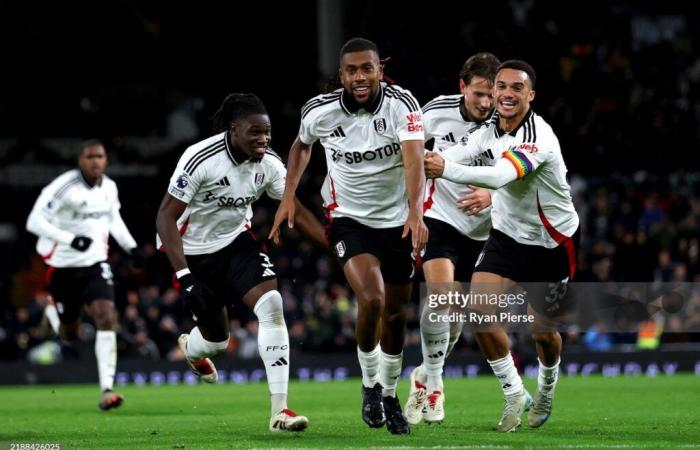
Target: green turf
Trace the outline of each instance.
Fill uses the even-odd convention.
[[[411,436],[392,436],[385,429],[371,430],[360,420],[360,381],[317,383],[293,383],[290,387],[291,397],[290,406],[310,418],[310,429],[300,434],[272,434],[267,431],[269,412],[266,384],[141,387],[128,387],[118,390],[126,396],[122,408],[105,414],[97,409],[96,386],[70,386],[0,387],[0,448],[7,448],[7,442],[61,442],[64,448],[388,448],[434,447],[439,448],[623,448],[700,447],[700,378],[692,375],[678,375],[673,377],[637,378],[565,377],[561,379],[555,399],[553,416],[543,428],[535,430],[523,426],[516,433],[502,434],[491,430],[500,416],[502,403],[500,389],[493,377],[446,380],[446,422],[432,427],[425,424],[413,427]],[[407,381],[402,381],[399,388],[403,404],[407,388]],[[526,384],[533,392],[535,380],[527,379]]]

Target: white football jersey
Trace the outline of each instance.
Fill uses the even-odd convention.
[[[457,199],[472,192],[470,188],[463,184],[455,183],[445,179],[432,179],[427,181],[424,202],[424,215],[447,223],[464,235],[472,239],[482,241],[487,239],[491,227],[490,206],[474,215],[468,215],[457,207]],[[463,114],[464,95],[459,95],[438,96],[423,107],[423,121],[426,141],[434,139],[433,151],[440,152],[453,145],[463,136],[480,124],[472,121]]]
[[[106,261],[108,254],[108,241],[110,233],[123,249],[129,251],[136,246],[136,242],[130,234],[119,213],[120,205],[116,183],[106,175],[102,176],[101,184],[91,187],[85,180],[79,169],[73,169],[59,176],[43,189],[34,206],[27,220],[27,230],[39,236],[36,247],[37,251],[48,265],[59,268],[74,267],[87,267],[99,262]],[[88,249],[82,253],[69,245],[76,236],[86,236],[93,240]]]
[[[312,144],[319,139],[324,148],[328,172],[322,188],[324,205],[330,217],[348,217],[373,228],[387,228],[404,225],[408,214],[408,202],[403,163],[401,142],[409,140],[424,140],[421,111],[418,103],[410,92],[397,86],[381,83],[381,89],[376,99],[365,107],[359,108],[351,97],[341,88],[332,93],[315,97],[305,104],[301,112],[302,116],[299,137],[304,144]]]
[[[188,205],[184,212],[177,222],[183,242],[184,254],[189,255],[209,254],[218,251],[230,243],[241,233],[250,228],[250,220],[253,214],[251,204],[262,196],[265,191],[272,199],[280,200],[284,191],[286,172],[283,162],[277,154],[271,150],[267,150],[266,155],[259,161],[246,160],[242,161],[236,160],[230,147],[228,132],[223,132],[188,147],[180,159],[170,181],[167,193]],[[157,244],[159,248],[163,245],[158,235]]]
[[[562,239],[573,235],[579,224],[579,218],[574,208],[566,175],[567,171],[558,140],[552,129],[541,117],[530,110],[520,125],[509,133],[504,132],[498,125],[498,113],[494,114],[493,119],[462,139],[459,144],[445,151],[443,155],[447,160],[454,161],[472,157],[472,166],[477,160],[492,165],[504,157],[515,167],[518,178],[493,192],[491,216],[494,228],[506,234],[521,244],[541,246],[554,249]]]

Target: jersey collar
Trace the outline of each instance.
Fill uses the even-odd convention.
[[[234,166],[237,166],[246,162],[251,160],[247,159],[236,158],[235,154],[231,146],[230,141],[230,131],[227,131],[224,137],[224,140],[227,154]],[[254,163],[258,163],[262,160],[255,160]]]
[[[100,176],[100,177],[96,182],[94,185],[91,185],[86,178],[81,169],[78,169],[79,174],[80,176],[79,178],[88,189],[92,189],[95,187],[101,187],[104,176],[104,174]]]
[[[508,134],[512,136],[516,136],[517,132],[523,125],[523,124],[527,122],[534,113],[533,109],[531,107],[527,113],[522,120],[514,129],[507,133],[501,129],[497,113],[492,116],[496,119],[495,124],[495,134],[497,138],[499,138],[506,134]]]
[[[379,92],[374,99],[365,105],[358,104],[352,95],[347,93],[345,89],[342,89],[342,93],[339,100],[341,107],[345,113],[349,115],[358,112],[361,108],[373,115],[378,113],[382,104],[384,96],[384,86],[381,82]]]

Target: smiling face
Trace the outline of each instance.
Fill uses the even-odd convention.
[[[510,68],[506,68],[499,71],[496,76],[494,91],[494,96],[497,110],[501,118],[509,120],[512,119],[522,119],[528,112],[530,102],[535,98],[535,92],[532,88],[532,83],[525,71]]]
[[[464,106],[470,119],[476,122],[481,122],[487,118],[493,106],[493,83],[489,80],[483,77],[474,75],[471,79],[469,84],[465,84],[464,80],[460,79],[460,90],[464,96],[465,102]]]
[[[256,160],[262,159],[266,150],[269,146],[271,138],[271,123],[268,115],[264,114],[252,114],[239,119],[233,124],[231,131],[231,138],[234,148],[240,151],[244,157]]]
[[[379,91],[380,87],[380,82],[383,76],[383,71],[380,64],[378,54],[370,49],[363,51],[346,53],[341,57],[339,74],[341,82],[345,90],[348,94],[352,94],[356,102],[360,104],[365,104],[375,98]]]

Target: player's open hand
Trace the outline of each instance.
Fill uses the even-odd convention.
[[[296,208],[295,206],[294,195],[290,196],[284,195],[278,207],[268,239],[272,239],[275,244],[279,243],[280,226],[286,219],[289,228],[294,228],[294,220]]]
[[[410,230],[414,256],[418,256],[425,247],[428,240],[428,230],[423,220],[422,213],[417,210],[412,209],[409,213],[408,218],[403,230],[402,238],[406,238]]]
[[[425,154],[424,167],[426,178],[437,178],[441,177],[444,171],[445,163],[443,157],[437,153],[433,152],[428,152]]]
[[[474,215],[486,208],[491,204],[491,194],[488,189],[477,187],[479,186],[467,185],[474,191],[457,199],[457,206],[468,215]]]

